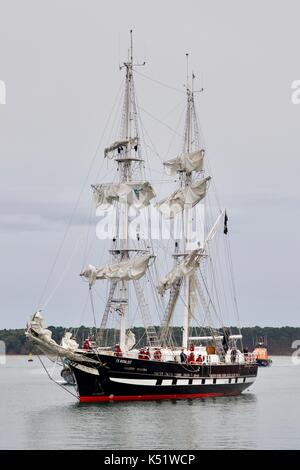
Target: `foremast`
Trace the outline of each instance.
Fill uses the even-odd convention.
[[[125,93],[124,102],[123,122],[122,129],[123,127],[122,139],[126,142],[124,154],[122,156],[118,161],[119,165],[120,183],[129,183],[132,179],[132,153],[131,145],[132,139],[133,104],[134,98],[133,71],[133,54],[132,29],[130,32],[130,53],[129,60],[123,64],[120,68],[121,69],[125,67],[126,71]],[[126,198],[125,200],[120,200],[120,218],[119,223],[120,255],[120,260],[124,261],[129,259],[128,226],[128,206]],[[124,350],[126,346],[126,340],[127,316],[129,296],[128,295],[128,281],[122,281],[121,294],[121,301],[119,310],[120,314],[120,346],[121,350]],[[138,142],[138,136],[135,134],[136,142]]]
[[[116,209],[116,231],[112,243],[111,255],[114,263],[100,267],[90,266],[80,274],[90,280],[90,288],[97,279],[106,279],[111,282],[109,294],[101,323],[99,334],[100,344],[104,341],[104,333],[110,313],[117,312],[120,318],[120,347],[124,352],[126,349],[126,336],[129,301],[129,282],[133,281],[136,294],[140,297],[138,302],[144,322],[147,336],[150,344],[158,343],[155,331],[149,324],[149,316],[146,311],[147,305],[143,296],[143,291],[139,287],[138,280],[144,276],[152,256],[148,249],[140,249],[140,243],[137,248],[130,242],[129,231],[129,208],[132,207],[138,211],[148,205],[155,194],[151,184],[142,178],[142,162],[139,139],[136,102],[133,75],[134,67],[146,64],[133,63],[133,52],[132,29],[130,35],[130,47],[127,61],[121,65],[119,69],[125,69],[125,87],[120,135],[118,140],[104,150],[104,156],[113,158],[117,164],[119,177],[118,183],[108,183],[98,184],[93,186],[95,204],[97,208],[107,208],[113,205]]]

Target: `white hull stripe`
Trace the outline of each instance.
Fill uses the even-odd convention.
[[[255,377],[248,377],[250,378],[246,378],[246,383],[253,383],[255,381]]]
[[[110,378],[111,381],[114,382],[126,384],[136,385],[153,386],[157,384],[157,379],[138,379],[116,378]],[[227,384],[244,383],[244,377],[238,377],[236,383],[236,378],[231,378],[231,382],[229,382],[229,378],[219,378],[215,379],[209,378],[204,379],[205,381],[204,385],[216,385]],[[189,379],[177,379],[176,385],[202,385],[202,379],[192,379],[192,384],[189,384]],[[163,379],[162,384],[157,386],[174,386],[172,383],[172,379]],[[245,382],[250,384],[254,382],[255,377],[246,378]],[[214,379],[216,381],[214,384]]]
[[[138,385],[146,385],[151,386],[156,385],[156,379],[134,379],[116,378],[110,378],[110,380],[114,382],[127,384]]]

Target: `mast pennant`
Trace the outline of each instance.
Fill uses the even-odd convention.
[[[224,221],[224,234],[227,234],[228,232],[228,225],[227,227],[228,221],[228,217],[226,212],[225,210]]]
[[[205,152],[203,149],[188,153],[182,154],[175,158],[164,162],[165,171],[167,175],[172,176],[179,172],[185,172],[189,173],[193,171],[203,171],[203,163]]]
[[[130,206],[140,209],[149,205],[151,199],[155,198],[155,193],[151,183],[147,182],[124,182],[116,184],[109,183],[92,186],[94,191],[93,198],[97,208],[100,207],[107,210],[115,201],[126,202]]]
[[[122,281],[137,280],[143,277],[148,267],[149,261],[152,255],[145,255],[122,261],[121,262],[103,266],[104,267],[96,267],[92,265],[88,265],[87,268],[79,275],[88,279],[91,287],[98,279],[109,279],[118,281]]]
[[[176,217],[174,216],[183,211],[186,205],[193,207],[205,197],[207,190],[207,183],[211,178],[209,175],[208,177],[190,184],[190,185],[180,189],[176,191],[166,198],[161,201],[157,204],[158,208],[164,217],[170,219]]]

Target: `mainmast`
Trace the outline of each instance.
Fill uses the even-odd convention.
[[[183,146],[181,154],[175,158],[164,162],[165,169],[168,175],[178,175],[180,183],[180,188],[158,203],[159,209],[165,218],[173,218],[180,214],[182,218],[182,229],[181,252],[178,252],[179,239],[175,244],[175,255],[176,263],[174,267],[159,284],[158,289],[161,294],[170,288],[170,297],[168,306],[163,320],[162,339],[166,338],[168,329],[181,286],[184,288],[184,298],[182,347],[187,349],[189,338],[189,327],[191,316],[191,291],[195,286],[195,272],[204,253],[203,246],[204,240],[198,240],[198,248],[193,247],[191,238],[192,230],[192,220],[193,208],[205,197],[210,177],[204,177],[204,149],[200,149],[198,127],[194,101],[194,73],[190,84],[188,64],[188,54],[186,54],[187,67],[186,90],[186,115]]]
[[[188,154],[191,152],[192,138],[192,109],[194,105],[193,86],[194,74],[192,80],[192,88],[190,88],[189,79],[188,58],[188,54],[186,54],[187,68],[187,81],[186,85],[187,103],[185,134],[183,149],[183,154]],[[186,274],[184,277],[184,302],[183,325],[182,347],[186,349],[188,348],[189,329],[190,317],[190,274]],[[190,203],[186,202],[184,205],[183,218],[183,229],[184,251],[185,256],[189,253],[189,245],[191,241],[191,210],[192,208]],[[192,172],[186,171],[182,173],[183,184],[186,189],[190,185],[192,178]]]

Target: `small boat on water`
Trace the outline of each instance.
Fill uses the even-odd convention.
[[[256,364],[261,367],[267,367],[271,365],[272,361],[268,354],[267,346],[265,341],[261,338],[260,338],[255,347],[253,354],[254,355],[256,360]]]

